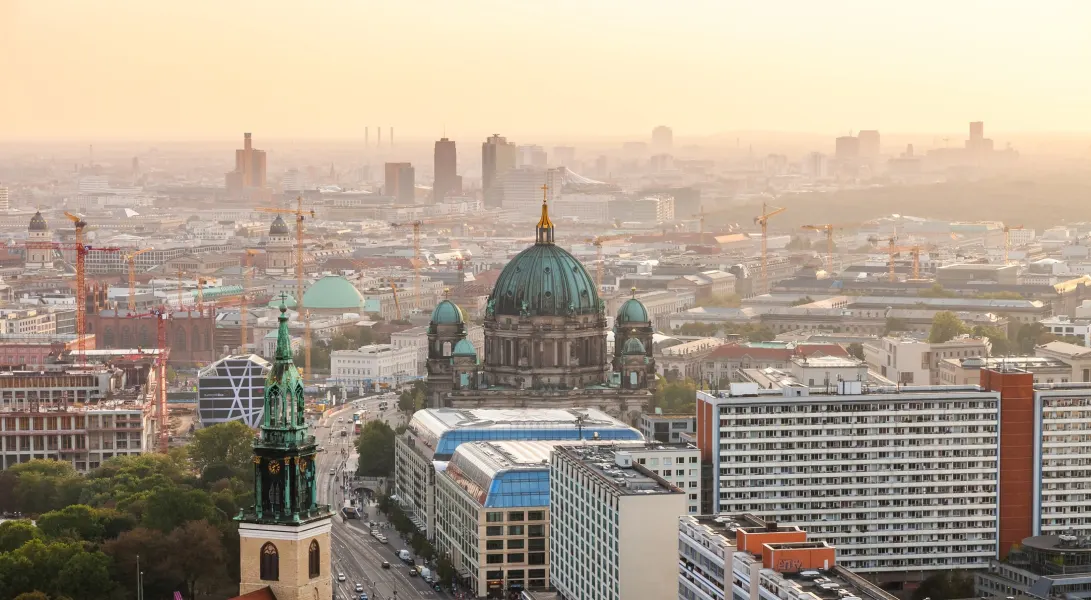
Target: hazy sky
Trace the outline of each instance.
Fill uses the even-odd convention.
[[[236,138],[244,129],[262,137],[362,137],[365,126],[395,126],[399,136],[435,137],[445,128],[455,138],[495,131],[514,136],[646,135],[653,125],[670,124],[680,138],[737,130],[800,131],[835,134],[868,127],[890,132],[964,131],[969,120],[985,120],[989,131],[1091,131],[1091,2],[1038,0],[796,1],[707,0],[387,0],[0,0],[0,138]]]

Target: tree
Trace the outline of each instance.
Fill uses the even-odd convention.
[[[864,349],[862,344],[857,342],[853,342],[848,345],[846,349],[849,355],[860,360],[865,360]]]
[[[702,301],[697,302],[697,306],[708,307],[735,308],[741,306],[742,298],[735,294],[731,294],[727,295],[722,295],[712,296]]]
[[[33,524],[27,520],[8,520],[0,524],[0,553],[11,552],[21,547],[28,541],[41,538],[41,531]]]
[[[664,379],[658,379],[648,412],[653,412],[657,408],[662,409],[663,414],[670,414],[693,413],[696,407],[696,383],[690,379],[684,379],[679,381],[669,382]]]
[[[74,555],[63,567],[56,576],[57,589],[68,596],[83,599],[94,600],[110,598],[116,586],[110,575],[110,559],[101,552],[81,552]]]
[[[969,332],[969,328],[952,312],[948,311],[940,311],[934,315],[932,324],[928,339],[929,343],[942,343],[950,340],[962,334]]]
[[[39,591],[34,591],[30,592],[27,592],[20,594],[13,599],[15,600],[50,600],[49,596]]]
[[[883,335],[884,337],[892,333],[909,331],[910,328],[907,322],[899,318],[893,317],[887,317],[885,323]]]
[[[412,387],[400,393],[398,403],[398,409],[406,414],[410,415],[423,408],[427,397],[427,384],[422,381],[418,380],[413,382]]]
[[[207,579],[225,579],[226,575],[223,549],[220,538],[220,532],[209,523],[198,521],[189,521],[171,532],[166,541],[166,546],[171,559],[163,564],[177,579],[183,583],[187,591],[186,598],[197,598],[198,583]]]
[[[912,600],[922,600],[927,597],[933,600],[948,600],[974,597],[974,578],[972,572],[960,570],[951,570],[936,573],[926,578],[912,594]]]
[[[945,290],[942,285],[938,283],[934,283],[929,290],[920,290],[917,295],[920,297],[933,298],[950,298],[957,297],[957,293]]]
[[[356,447],[359,457],[357,471],[357,475],[368,477],[389,477],[393,471],[394,460],[395,432],[382,420],[371,420],[364,426],[356,441]]]
[[[720,325],[709,323],[686,323],[674,328],[673,331],[676,335],[693,336],[714,336],[718,334],[720,330]]]
[[[814,302],[814,300],[809,296],[805,296],[795,300],[790,303],[790,306],[794,307],[795,306],[800,306]]]
[[[208,494],[200,490],[191,489],[187,490],[175,488],[160,488],[151,493],[147,498],[143,518],[143,523],[146,527],[167,533],[187,522],[198,520],[214,520],[217,514]]]
[[[991,354],[994,356],[1005,356],[1011,354],[1015,346],[1008,338],[1006,333],[1000,328],[993,326],[983,326],[979,325],[974,327],[972,331],[973,335],[977,337],[984,337],[989,339],[991,346]]]
[[[85,505],[72,505],[57,511],[52,511],[41,515],[37,521],[37,525],[46,536],[52,538],[66,538],[98,542],[104,538],[104,529],[95,508]]]
[[[188,449],[189,456],[200,472],[214,465],[223,464],[240,473],[249,473],[252,469],[251,462],[254,433],[246,424],[240,421],[231,421],[196,430]]]

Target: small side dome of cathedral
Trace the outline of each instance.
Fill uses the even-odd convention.
[[[435,325],[456,325],[464,323],[462,310],[454,303],[444,298],[435,308],[431,316],[431,323]]]
[[[31,219],[29,225],[29,231],[46,231],[49,229],[48,225],[40,211],[36,211],[36,212]]]
[[[623,348],[623,354],[628,355],[646,355],[646,350],[644,345],[637,337],[632,337],[627,340]]]
[[[616,319],[616,323],[645,323],[649,322],[649,318],[646,307],[639,300],[634,297],[629,299],[622,305],[617,314]]]
[[[277,215],[277,216],[271,225],[269,231],[269,235],[291,235],[288,227],[281,215]]]
[[[476,350],[471,342],[467,339],[462,339],[453,347],[452,356],[465,356],[476,357],[477,355]]]

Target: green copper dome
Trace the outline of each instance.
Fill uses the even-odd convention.
[[[646,354],[646,350],[642,342],[638,338],[632,337],[625,342],[623,349],[623,354],[628,355],[642,355]]]
[[[304,309],[345,310],[357,311],[361,310],[365,300],[362,294],[353,284],[343,277],[339,276],[326,276],[314,283],[304,294],[302,304]]]
[[[454,303],[444,298],[435,308],[432,314],[431,319],[432,324],[439,325],[455,325],[464,323],[463,313],[460,308]]]
[[[462,339],[454,346],[452,354],[454,356],[469,356],[476,357],[477,355],[476,351],[472,343],[467,339]]]
[[[623,304],[617,314],[616,323],[643,323],[650,322],[646,308],[640,301],[635,298],[631,298]]]

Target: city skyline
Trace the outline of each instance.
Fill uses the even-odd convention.
[[[679,138],[749,130],[837,133],[864,128],[907,133],[960,130],[967,120],[984,120],[999,132],[1091,131],[1091,119],[1083,110],[1091,95],[1070,72],[1091,55],[1091,44],[1078,32],[1091,7],[1059,2],[1031,7],[1014,3],[989,3],[989,20],[979,19],[979,2],[931,9],[928,1],[911,9],[851,2],[834,9],[795,2],[775,7],[695,3],[681,16],[674,8],[606,1],[589,7],[569,1],[553,8],[576,16],[564,24],[565,44],[558,47],[555,28],[543,28],[544,7],[507,6],[473,12],[460,7],[385,7],[382,16],[362,5],[327,4],[306,11],[284,2],[264,3],[260,12],[243,5],[218,7],[212,19],[206,2],[172,6],[117,0],[103,4],[51,10],[47,3],[7,2],[0,9],[0,31],[9,69],[5,113],[18,116],[0,130],[1,139],[97,137],[131,139],[228,137],[238,130],[261,131],[264,138],[364,138],[366,126],[396,125],[400,140],[435,137],[448,125],[450,139],[474,139],[496,130],[520,140],[541,135],[634,135],[666,122]],[[496,85],[471,66],[481,53],[508,43],[520,51],[490,56],[494,72],[505,71],[504,85]],[[282,43],[288,27],[324,32],[304,45]],[[222,58],[260,49],[243,70]],[[564,65],[565,85],[542,84],[558,63]],[[360,37],[359,29],[379,16],[385,24]],[[1047,22],[1050,35],[1033,35],[1034,24]],[[148,85],[138,73],[156,73],[157,85]],[[56,40],[44,50],[31,51],[40,39]],[[397,96],[372,94],[375,89],[401,89]],[[652,35],[666,44],[645,44]]]

